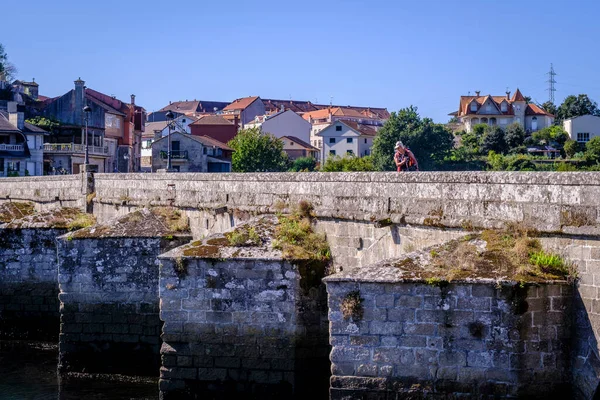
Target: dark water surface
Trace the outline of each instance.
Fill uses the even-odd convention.
[[[0,400],[73,400],[77,399],[90,400],[124,399],[129,400],[158,400],[158,384],[156,380],[146,378],[138,379],[115,379],[118,377],[98,376],[88,376],[61,378],[60,383],[57,374],[57,364],[58,350],[56,344],[40,343],[17,343],[0,341]]]

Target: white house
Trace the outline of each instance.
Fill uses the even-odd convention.
[[[286,136],[295,137],[305,142],[309,142],[310,138],[311,126],[310,122],[309,122],[293,111],[289,110],[283,110],[272,114],[256,116],[254,120],[245,124],[245,128],[250,128],[257,127],[264,133],[269,133],[279,138]]]
[[[377,130],[371,125],[360,124],[354,121],[338,120],[333,123],[316,134],[322,141],[321,158],[321,162],[325,162],[326,158],[330,156],[336,156],[354,155],[360,157],[370,155],[374,137],[376,136]]]
[[[142,136],[141,163],[141,171],[151,171],[152,165],[152,143],[156,140],[161,138],[167,136],[169,131],[167,121],[161,121],[157,122],[145,123],[145,130]],[[191,132],[189,125],[197,120],[197,118],[185,115],[180,115],[174,119],[171,128],[171,132],[182,132],[190,134]]]
[[[524,127],[527,132],[533,132],[551,126],[554,121],[554,116],[532,103],[528,103],[518,88],[513,96],[510,96],[510,92],[506,92],[505,96],[482,95],[477,91],[475,96],[460,96],[459,110],[450,114],[458,118],[464,130],[470,132],[475,124],[486,124],[492,126],[498,125],[503,128],[515,122],[519,123]]]
[[[570,118],[563,121],[563,129],[569,134],[570,138],[580,143],[586,143],[594,137],[600,136],[600,117],[591,115],[585,115],[581,116]]]

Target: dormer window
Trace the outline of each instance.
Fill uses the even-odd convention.
[[[506,102],[502,102],[501,105],[501,111],[503,112],[507,112],[507,104]]]
[[[477,104],[476,102],[472,102],[471,105],[471,111],[476,112],[477,110]]]

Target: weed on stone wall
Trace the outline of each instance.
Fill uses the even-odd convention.
[[[180,279],[186,277],[188,273],[187,262],[188,261],[180,257],[179,257],[175,259],[174,266],[174,270],[176,274]]]
[[[363,304],[364,300],[360,295],[360,291],[356,290],[350,292],[345,295],[341,303],[341,310],[344,320],[350,320],[350,319],[354,322],[359,322],[362,320],[364,312],[364,308]]]
[[[225,233],[225,236],[228,241],[229,245],[238,247],[249,246],[258,246],[262,244],[262,241],[254,226],[244,225],[242,227],[238,228],[231,232]]]
[[[67,224],[67,229],[72,230],[70,231],[86,228],[94,225],[96,221],[95,217],[93,215],[85,213],[80,213]]]

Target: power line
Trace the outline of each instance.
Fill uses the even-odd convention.
[[[553,64],[551,63],[550,71],[546,74],[550,76],[547,82],[549,85],[548,89],[549,95],[549,101],[553,104],[554,104],[555,98],[555,90],[556,92],[555,84],[557,83],[555,79],[554,78],[557,74],[555,73],[553,68]]]

